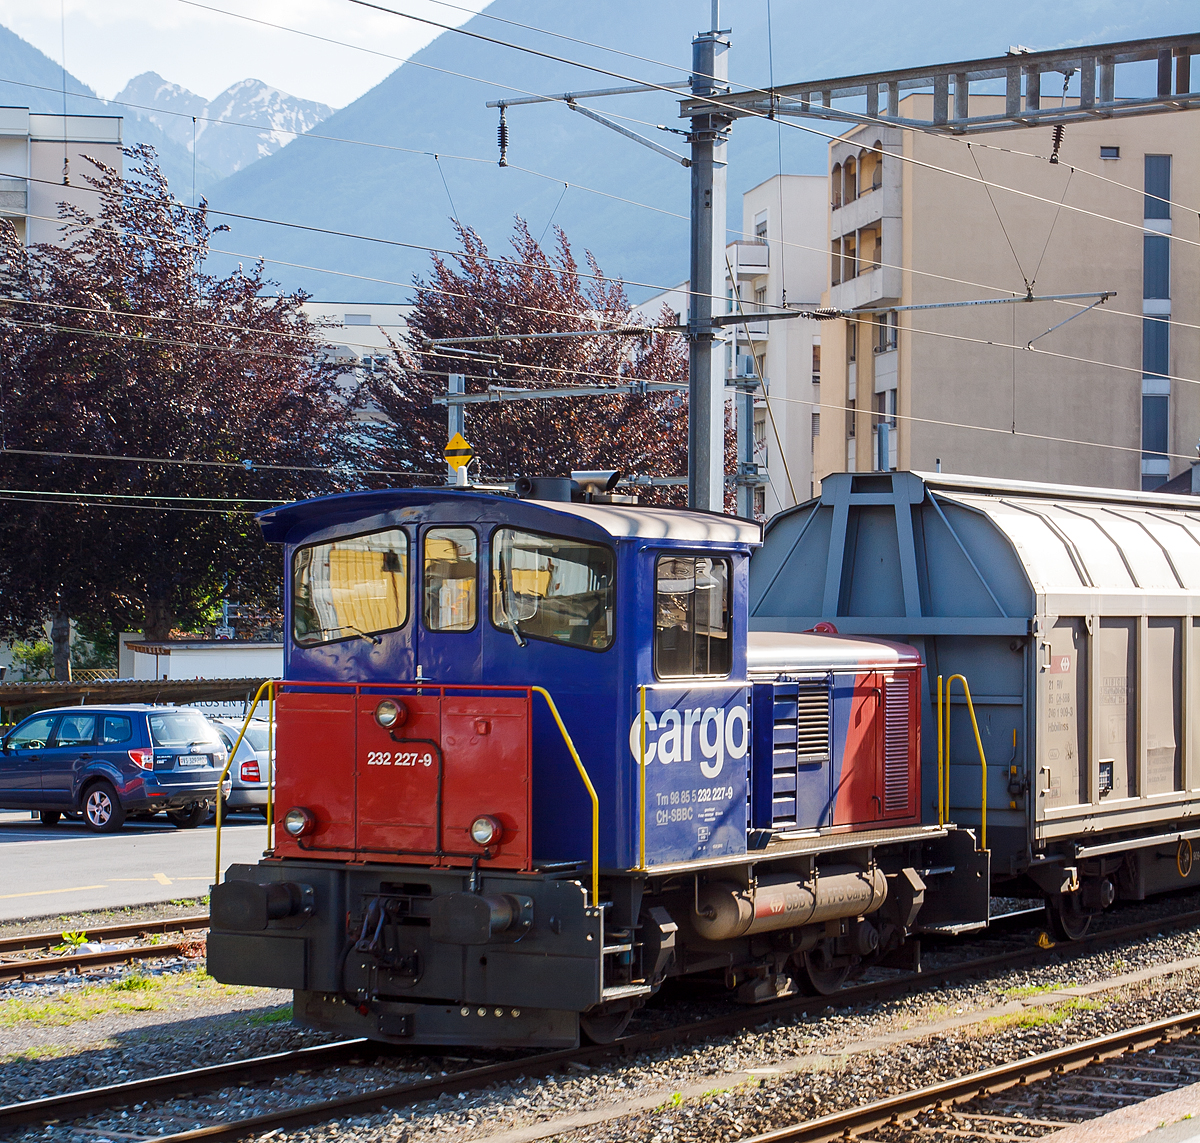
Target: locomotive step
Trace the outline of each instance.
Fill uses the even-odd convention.
[[[603,955],[628,951],[632,951],[632,943],[620,943],[622,944],[604,945],[602,951]]]
[[[602,1000],[606,1001],[644,995],[648,995],[653,991],[651,986],[644,985],[630,985],[607,987],[602,989]]]

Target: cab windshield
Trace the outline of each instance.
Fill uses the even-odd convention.
[[[492,621],[495,626],[512,632],[520,643],[527,637],[597,650],[607,649],[614,640],[614,554],[608,547],[580,540],[501,528],[492,537]]]
[[[402,529],[391,529],[300,548],[294,556],[292,582],[293,635],[297,643],[306,646],[347,639],[362,638],[376,643],[378,633],[399,629],[407,622],[408,598],[408,538]]]

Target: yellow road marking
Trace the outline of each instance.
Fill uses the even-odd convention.
[[[172,880],[164,874],[160,872],[156,872],[153,876],[156,881],[164,886],[168,886],[172,884]]]
[[[105,884],[85,886],[9,894],[0,895],[0,899],[6,899],[30,897],[52,894],[58,894],[108,888]]]

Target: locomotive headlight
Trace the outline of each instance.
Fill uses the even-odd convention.
[[[470,829],[470,834],[473,841],[480,846],[490,845],[493,841],[499,839],[503,830],[501,823],[494,817],[486,815],[481,815],[472,822]]]
[[[386,729],[403,724],[407,716],[407,709],[403,703],[385,699],[378,704],[374,713],[375,720],[380,726]]]
[[[294,838],[299,838],[312,832],[316,824],[316,819],[310,810],[302,807],[293,807],[288,811],[283,820],[284,830]]]

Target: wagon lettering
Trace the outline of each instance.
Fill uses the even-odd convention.
[[[657,761],[665,765],[693,760],[693,750],[698,751],[701,772],[710,779],[720,776],[726,759],[737,760],[745,758],[749,749],[749,719],[746,707],[739,703],[727,709],[713,706],[680,709],[670,708],[657,714],[649,710],[645,712],[645,763],[647,767]],[[632,722],[629,734],[629,748],[635,761],[642,757],[642,717],[640,713]]]

